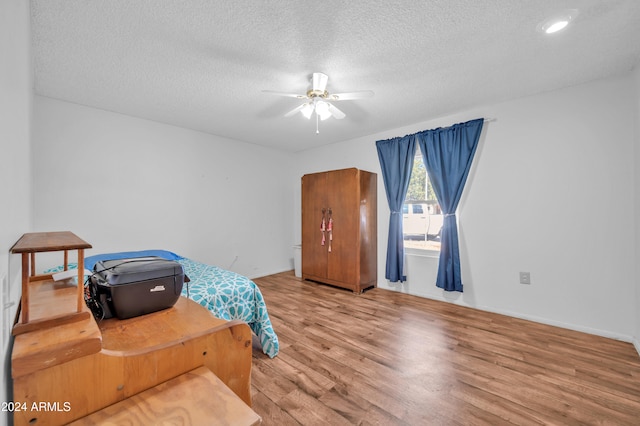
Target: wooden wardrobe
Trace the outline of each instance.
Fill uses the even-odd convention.
[[[364,289],[377,286],[377,179],[376,174],[352,168],[304,175],[302,181],[302,278],[349,289],[356,293],[361,293]]]

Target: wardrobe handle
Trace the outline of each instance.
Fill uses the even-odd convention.
[[[326,216],[325,218],[326,210],[325,208],[322,208],[322,212],[321,223],[320,228],[322,236],[321,241],[321,245],[324,246],[325,244],[326,221]]]
[[[328,208],[328,222],[327,227],[329,243],[328,244],[328,252],[332,252],[332,248],[333,232],[332,234],[333,229],[332,208]]]

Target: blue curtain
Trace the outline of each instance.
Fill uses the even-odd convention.
[[[404,249],[402,215],[402,206],[408,188],[415,155],[416,145],[415,134],[406,137],[377,141],[376,143],[385,189],[390,210],[389,230],[385,278],[392,282],[405,281],[407,277],[403,274],[404,266]]]
[[[435,193],[444,215],[444,221],[441,236],[441,248],[436,286],[448,291],[463,292],[463,286],[461,278],[458,233],[455,213],[462,194],[477,146],[483,125],[484,119],[478,119],[462,123],[445,128],[423,131],[415,135],[421,149],[425,165]]]

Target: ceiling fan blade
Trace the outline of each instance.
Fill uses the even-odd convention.
[[[271,94],[279,96],[291,97],[294,98],[303,99],[307,99],[307,96],[305,95],[296,94],[283,92],[267,90],[263,90],[262,92],[264,93]]]
[[[358,99],[369,98],[374,96],[374,92],[369,90],[361,91],[341,93],[331,94],[326,97],[326,99],[332,101],[351,100]]]
[[[306,104],[303,104],[299,106],[288,112],[283,116],[289,118],[290,117],[294,115],[303,109]]]
[[[329,103],[328,102],[329,107],[329,111],[335,119],[343,119],[346,115],[340,110],[333,105]]]
[[[326,89],[327,84],[328,80],[328,76],[326,74],[320,73],[313,73],[312,78],[312,90],[315,91],[324,92]]]

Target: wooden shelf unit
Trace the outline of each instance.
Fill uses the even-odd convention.
[[[132,416],[153,413],[153,418],[161,423],[166,420],[167,408],[191,418],[203,419],[210,416],[221,424],[251,425],[260,423],[260,417],[251,410],[251,389],[252,333],[246,322],[217,319],[208,310],[191,300],[181,296],[172,308],[124,320],[114,318],[97,322],[84,302],[84,250],[92,246],[70,232],[25,233],[10,251],[22,255],[22,293],[20,314],[13,328],[15,338],[11,356],[14,401],[19,401],[21,409],[14,412],[13,422],[17,425],[64,425],[76,420],[83,424],[104,423],[105,419],[117,419],[121,409]],[[68,250],[78,250],[78,284],[72,284],[70,279],[54,282],[51,274],[36,274],[35,253],[64,250],[64,270],[68,270]],[[207,400],[207,405],[195,407],[193,397],[196,393],[199,401]],[[140,421],[127,424],[148,424],[143,417],[136,417]],[[38,409],[42,403],[48,404],[45,410]],[[166,407],[167,400],[172,402],[172,407]]]
[[[92,247],[90,244],[68,231],[61,232],[48,232],[26,233],[17,241],[11,249],[11,254],[22,254],[22,290],[20,312],[17,324],[14,325],[12,333],[15,335],[39,329],[49,328],[53,326],[65,323],[83,320],[91,316],[84,302],[83,288],[84,266],[84,250]],[[64,251],[64,271],[68,270],[68,254],[69,250],[77,250],[78,278],[78,284],[75,288],[75,297],[69,302],[69,285],[64,286],[64,294],[48,293],[51,297],[61,296],[54,302],[44,298],[44,303],[35,304],[31,303],[31,291],[35,284],[52,280],[52,274],[36,274],[35,253],[60,251]],[[59,290],[52,286],[48,286],[47,290]]]
[[[232,424],[255,424],[260,418],[251,414],[251,390],[252,334],[248,325],[240,321],[228,321],[216,318],[206,309],[190,299],[181,296],[172,308],[124,320],[114,318],[97,322],[92,315],[87,319],[24,333],[15,337],[12,359],[13,397],[25,405],[26,410],[14,412],[14,424],[19,425],[63,425],[83,418],[120,402],[127,401],[113,408],[123,407],[135,411],[140,404],[160,410],[168,392],[175,398],[174,406],[189,407],[189,393],[183,393],[182,400],[170,389],[192,377],[185,374],[203,367],[214,374],[223,383],[201,384],[217,390],[201,395],[209,400],[209,411],[216,410],[222,420],[235,413],[224,413],[230,399],[236,407],[243,407],[245,423],[227,423]],[[43,401],[58,404],[59,410],[39,411],[30,409]],[[108,409],[96,415],[98,419],[111,414],[114,410]],[[40,292],[33,295],[37,298],[44,293]]]
[[[83,286],[84,270],[84,249],[92,248],[90,244],[80,238],[72,232],[64,231],[60,232],[37,232],[24,234],[11,248],[11,253],[22,255],[22,295],[20,301],[20,315],[13,329],[13,336],[33,330],[51,327],[55,325],[86,319],[90,314],[84,302],[84,290]],[[69,294],[69,285],[62,285],[65,289],[61,294],[51,293],[50,295],[60,296],[50,301],[46,300],[37,305],[32,304],[30,295],[34,285],[53,281],[52,274],[36,274],[36,253],[59,251],[64,251],[64,271],[68,270],[69,264],[69,250],[78,250],[78,284],[75,288],[75,296]],[[53,283],[50,288],[56,289]]]

